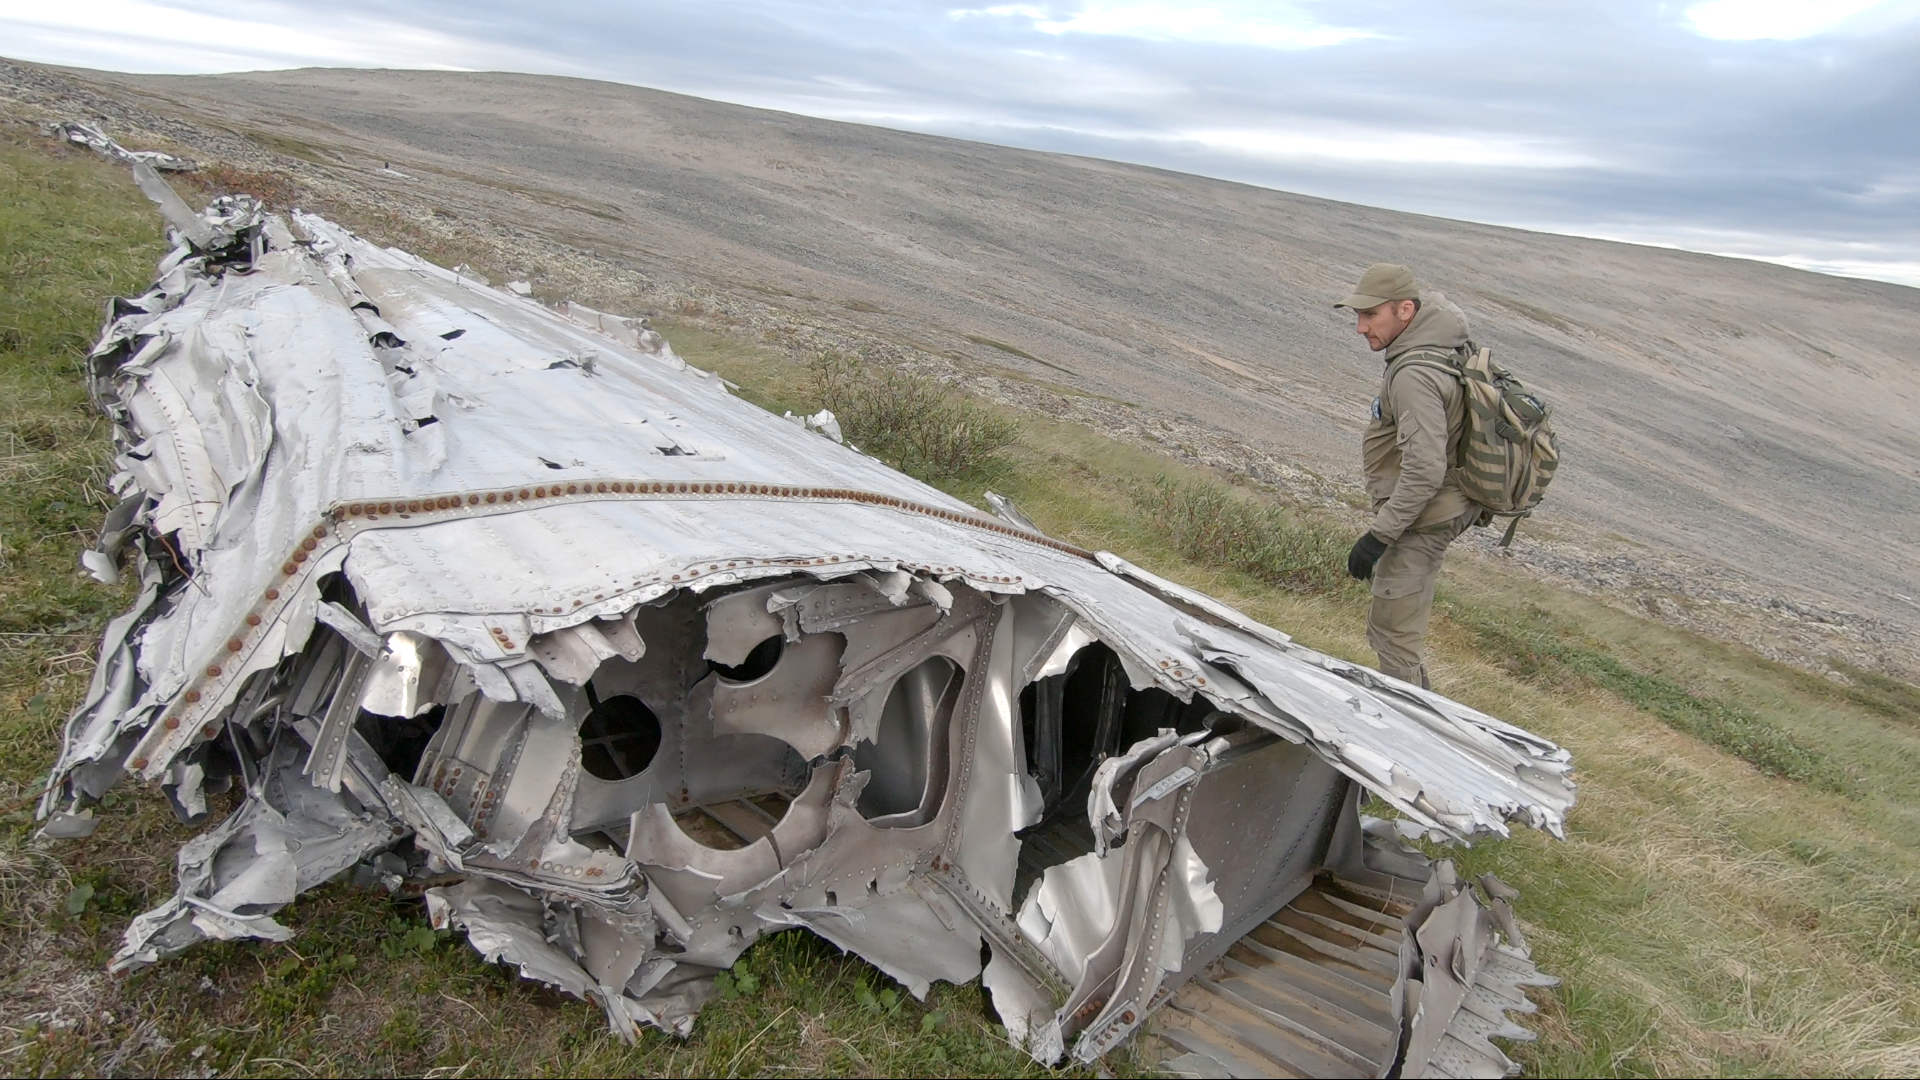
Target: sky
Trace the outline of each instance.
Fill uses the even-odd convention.
[[[799,0],[544,0],[540,4],[474,0],[284,2],[280,0],[0,0],[0,53],[20,59],[137,72],[199,73],[324,65],[524,71],[604,79],[833,119],[1135,162],[1391,209],[1745,257],[1920,286],[1920,0],[1265,0],[1067,0],[1029,3]]]

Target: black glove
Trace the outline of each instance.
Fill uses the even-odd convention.
[[[1372,578],[1375,565],[1388,548],[1388,543],[1381,540],[1369,531],[1362,535],[1353,545],[1348,556],[1348,573],[1356,579],[1368,580]]]

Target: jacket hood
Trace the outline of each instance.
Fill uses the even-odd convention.
[[[1469,329],[1465,313],[1442,293],[1435,291],[1423,297],[1420,310],[1404,330],[1385,350],[1385,361],[1390,363],[1399,356],[1416,348],[1425,348],[1452,351],[1468,343]]]

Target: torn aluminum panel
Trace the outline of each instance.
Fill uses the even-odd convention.
[[[73,121],[46,124],[46,131],[50,136],[92,149],[101,154],[129,164],[144,164],[159,171],[190,171],[197,167],[193,162],[159,151],[129,151],[96,127]]]
[[[313,215],[271,216],[242,196],[190,216],[150,170],[142,180],[181,238],[149,294],[117,303],[89,363],[92,393],[117,433],[119,504],[85,565],[107,578],[130,562],[143,587],[133,607],[108,627],[94,684],[70,723],[41,811],[51,835],[85,835],[94,803],[127,773],[159,782],[182,820],[218,822],[181,851],[179,894],[131,924],[117,970],[157,961],[207,937],[284,936],[273,914],[302,890],[343,872],[423,890],[436,925],[462,928],[481,953],[601,1006],[623,1037],[648,1026],[685,1034],[720,972],[764,933],[801,925],[866,958],[912,990],[982,977],[1011,1035],[1042,1061],[1098,1058],[1271,924],[1337,886],[1412,899],[1433,875],[1421,860],[1365,831],[1356,808],[1363,789],[1394,807],[1413,831],[1468,841],[1522,823],[1559,833],[1574,796],[1568,753],[1546,740],[1434,694],[1306,649],[1228,607],[1124,561],[1047,538],[1003,499],[992,517],[843,446],[826,414],[793,424],[737,399],[639,322],[571,305],[556,313],[517,290],[370,244]],[[1502,946],[1448,893],[1399,927],[1425,950],[1480,949],[1443,988],[1410,961],[1390,971],[1392,1051],[1363,1051],[1409,1075],[1456,1048],[1446,1037]]]

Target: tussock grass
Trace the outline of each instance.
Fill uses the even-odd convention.
[[[1835,660],[1829,664],[1848,680],[1844,692],[1848,699],[1890,719],[1911,724],[1920,724],[1920,687],[1873,671],[1866,670]]]
[[[125,175],[102,167],[91,151],[27,145],[21,132],[0,132],[0,315],[0,541],[0,706],[10,729],[0,741],[0,775],[19,779],[46,763],[45,747],[90,669],[89,649],[101,623],[124,603],[123,591],[97,586],[77,570],[76,552],[92,541],[104,511],[115,502],[108,489],[111,466],[107,423],[89,403],[81,364],[104,318],[107,297],[144,291],[164,244],[160,223]]]
[[[1613,655],[1567,641],[1549,627],[1541,611],[1512,619],[1456,601],[1448,608],[1451,617],[1474,631],[1484,651],[1499,657],[1515,675],[1551,686],[1577,680],[1614,694],[1680,730],[1719,747],[1770,774],[1808,783],[1832,792],[1851,795],[1858,784],[1824,753],[1746,708],[1724,699],[1692,692],[1668,678],[1636,670]]]
[[[1181,479],[1163,475],[1130,485],[1131,500],[1162,531],[1173,548],[1187,560],[1243,572],[1263,584],[1300,591],[1323,592],[1352,587],[1344,566],[1350,539],[1344,529],[1262,499],[1248,497],[1219,482],[1203,478]]]
[[[93,636],[124,595],[80,579],[71,561],[105,504],[83,493],[104,466],[106,431],[87,407],[77,371],[106,296],[141,290],[161,247],[158,226],[119,169],[90,156],[0,140],[0,269],[38,294],[0,294],[0,403],[7,481],[1,499],[0,657],[0,807],[0,919],[0,1070],[10,1074],[383,1075],[1042,1075],[1001,1041],[975,987],[941,987],[919,1004],[871,967],[800,931],[773,936],[747,952],[686,1043],[653,1035],[631,1048],[610,1037],[599,1009],[540,988],[425,928],[418,903],[331,885],[287,909],[293,942],[211,945],[122,981],[100,973],[127,916],[172,892],[172,853],[192,833],[173,821],[157,792],[121,788],[92,839],[36,848],[24,803],[55,750],[58,722],[83,689]],[[1469,873],[1496,872],[1523,891],[1520,912],[1541,966],[1565,979],[1530,1022],[1542,1039],[1514,1050],[1531,1075],[1908,1075],[1920,1069],[1920,733],[1907,706],[1920,689],[1859,674],[1838,685],[1461,556],[1450,560],[1432,635],[1432,669],[1441,692],[1559,740],[1574,752],[1582,794],[1563,843],[1534,832],[1452,853]],[[1338,578],[1348,531],[1078,426],[1005,415],[945,389],[900,383],[871,429],[842,412],[853,440],[963,498],[978,499],[987,476],[1051,534],[1089,548],[1105,548],[1222,598],[1315,648],[1364,663],[1364,590]],[[832,408],[812,367],[764,345],[660,319],[677,352],[741,385],[744,396],[777,412]],[[963,453],[887,450],[890,433],[935,427],[954,413],[998,431]],[[1773,731],[1819,766],[1800,780],[1739,753],[1715,728]],[[1847,795],[1817,779],[1827,767],[1848,778]],[[1123,1076],[1140,1065],[1126,1057],[1104,1063]]]
[[[925,478],[989,477],[1005,468],[1004,451],[1019,435],[1017,422],[962,395],[937,379],[898,367],[876,364],[844,354],[821,354],[810,363],[813,391],[821,405],[833,411],[846,437],[867,452],[908,473]]]

